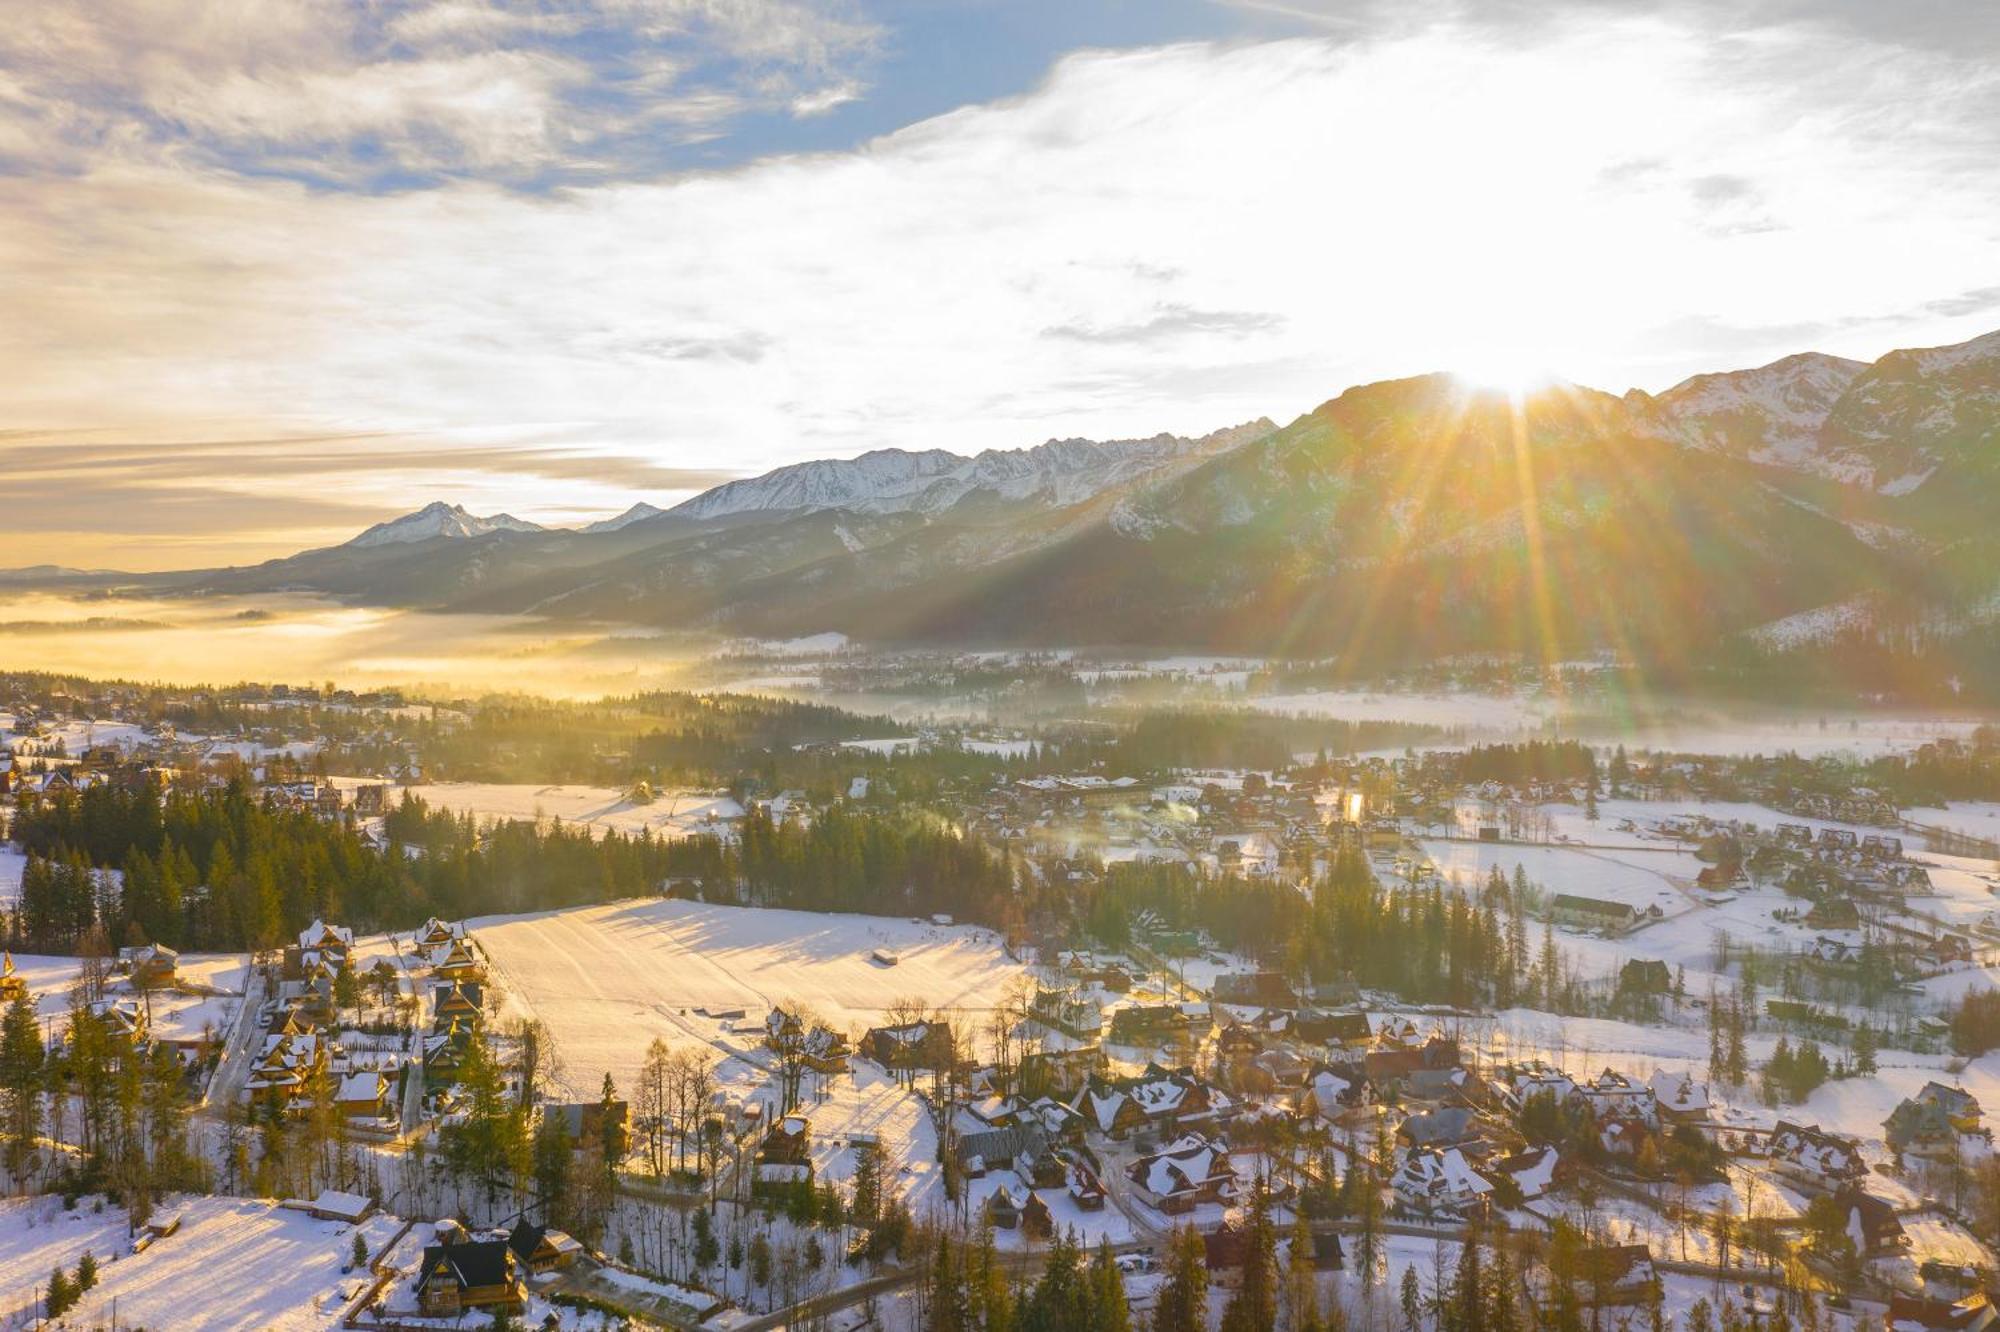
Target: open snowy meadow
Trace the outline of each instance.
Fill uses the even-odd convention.
[[[512,1015],[536,1017],[550,1029],[571,1087],[592,1094],[607,1070],[624,1086],[634,1076],[652,1039],[707,1043],[729,1051],[755,1046],[759,1033],[750,1030],[773,1005],[802,1005],[837,1029],[855,1031],[877,1023],[900,998],[920,999],[929,1008],[988,1010],[1025,969],[1009,959],[993,931],[895,918],[717,906],[671,899],[638,899],[564,911],[478,919],[468,922],[493,963],[493,979]],[[894,967],[873,960],[877,949],[896,955]],[[742,1019],[703,1017],[702,1008],[714,1014],[742,1010]]]

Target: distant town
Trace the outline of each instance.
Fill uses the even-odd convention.
[[[1986,1110],[1999,1099],[2000,730],[1967,726],[1899,747],[1694,754],[1536,734],[1485,744],[1422,728],[1298,722],[1175,702],[1002,722],[903,722],[754,693],[656,693],[584,704],[275,685],[202,690],[1,676],[0,1165],[0,1326],[193,1327],[189,1308],[227,1298],[269,1327],[1437,1329],[1982,1329],[1999,1321],[2000,1172]]]

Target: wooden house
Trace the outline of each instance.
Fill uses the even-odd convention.
[[[862,1041],[860,1053],[887,1069],[905,1069],[940,1070],[948,1065],[952,1057],[952,1044],[949,1031],[943,1025],[924,1021],[868,1029]]]
[[[0,1004],[7,1004],[19,999],[26,999],[30,996],[26,978],[18,972],[10,951],[0,954]]]
[[[527,1294],[523,1264],[506,1239],[437,1244],[425,1248],[415,1287],[419,1308],[426,1317],[456,1317],[467,1309],[504,1310],[518,1314],[525,1306]]]
[[[568,1267],[583,1250],[583,1245],[565,1232],[530,1223],[524,1217],[508,1235],[507,1244],[521,1264],[535,1274]]]

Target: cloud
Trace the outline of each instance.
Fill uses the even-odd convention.
[[[77,171],[111,156],[135,163],[168,157],[211,168],[290,176],[314,183],[401,189],[449,176],[474,176],[522,185],[657,169],[663,145],[654,132],[662,123],[699,127],[703,134],[668,136],[666,147],[701,139],[732,118],[766,109],[817,114],[863,95],[881,33],[840,0],[392,0],[361,7],[336,0],[109,0],[88,6],[30,0],[0,26],[0,159],[26,170]]]
[[[840,10],[687,4],[398,6],[407,36],[381,37],[347,6],[180,10],[185,32],[125,85],[104,72],[126,49],[91,15],[37,6],[37,38],[113,53],[38,67],[22,96],[58,122],[117,84],[124,116],[46,136],[67,158],[0,178],[0,423],[93,430],[131,456],[82,452],[73,487],[106,479],[101,528],[122,523],[150,487],[208,488],[249,498],[309,492],[381,516],[436,496],[560,521],[669,497],[680,485],[863,448],[945,446],[967,452],[1051,437],[1193,431],[1306,409],[1354,382],[1527,351],[1573,380],[1660,388],[1694,371],[1772,360],[1801,346],[1864,356],[1982,332],[1979,277],[2000,270],[2000,67],[1977,48],[1888,41],[1851,28],[1797,22],[1746,32],[1576,6],[1504,28],[1433,12],[1322,37],[1088,52],[1065,58],[1035,87],[840,151],[765,159],[730,171],[636,173],[576,108],[613,88],[606,118],[700,135],[751,102],[786,118],[872,40]],[[489,121],[477,101],[435,138],[398,139],[364,96],[334,113],[250,108],[361,64],[422,60],[453,70],[482,51],[529,57]],[[326,136],[398,164],[450,163],[429,181],[363,190],[236,158],[254,139],[283,163],[315,160]],[[185,71],[226,56],[259,86],[178,111],[179,139],[162,127]],[[542,153],[568,174],[542,189],[476,163]],[[165,448],[215,437],[214,423],[279,442],[254,449]],[[661,63],[600,49],[604,29],[635,33]],[[381,106],[406,107],[418,93],[390,79]],[[464,87],[443,75],[422,87],[443,104]]]
[[[1239,337],[1274,332],[1282,328],[1286,321],[1282,315],[1255,311],[1199,310],[1176,304],[1157,307],[1157,312],[1144,319],[1133,322],[1105,325],[1082,323],[1053,326],[1042,331],[1042,337],[1102,344],[1135,343],[1155,343],[1188,335],[1205,333]]]

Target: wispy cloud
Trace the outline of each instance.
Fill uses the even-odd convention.
[[[337,0],[110,0],[86,6],[31,0],[0,26],[0,157],[19,170],[83,170],[108,158],[153,162],[163,155],[196,166],[288,176],[319,184],[401,188],[457,175],[528,184],[659,168],[658,125],[675,124],[712,130],[738,115],[763,110],[827,109],[862,95],[881,31],[842,0],[392,0],[364,6]]]

